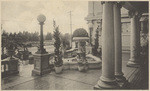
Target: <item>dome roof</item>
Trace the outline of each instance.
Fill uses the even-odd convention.
[[[73,37],[88,37],[88,34],[86,30],[82,28],[80,28],[76,29],[73,33]]]

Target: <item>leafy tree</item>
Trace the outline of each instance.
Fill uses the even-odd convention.
[[[20,36],[19,38],[16,33],[12,34],[11,32],[6,39],[5,44],[6,42],[5,48],[6,46],[7,54],[11,57],[12,59],[12,57],[15,53],[15,51],[18,47],[23,45],[22,42],[22,40],[20,40]]]
[[[70,39],[71,37],[69,33],[67,33],[61,36],[61,43],[62,41],[63,48],[68,49],[69,49],[70,43]]]
[[[6,39],[8,38],[8,34],[4,29],[2,35],[2,41],[1,39],[2,43],[1,41],[2,45],[1,43],[2,50],[2,54],[4,54],[4,49],[6,45]]]
[[[45,35],[45,40],[52,40],[52,34],[48,32],[46,36]]]
[[[32,37],[32,41],[39,41],[39,34],[40,33],[36,32],[34,33],[33,33]]]
[[[38,32],[30,33],[27,31],[22,31],[24,32],[20,32],[16,35],[21,36],[22,40],[22,42],[35,41],[39,41],[39,33]]]

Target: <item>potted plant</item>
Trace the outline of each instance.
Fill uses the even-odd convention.
[[[8,38],[7,36],[6,45],[5,46],[7,51],[7,55],[10,56],[11,60],[13,58],[13,54],[14,55],[16,50],[18,46],[22,46],[22,44],[19,40],[18,42],[18,36],[17,38],[16,34],[9,34]]]
[[[63,64],[62,56],[60,46],[61,48],[60,34],[59,29],[60,28],[56,27],[54,33],[54,40],[55,38],[54,47],[55,47],[54,52],[55,53],[54,64],[55,72],[57,73],[61,73],[62,72]]]
[[[11,57],[9,58],[14,58],[12,56],[15,54],[16,46],[13,42],[9,42],[9,45],[6,46],[7,51],[7,55]]]
[[[27,48],[27,45],[25,43],[23,46],[24,51],[23,49],[23,60],[28,60],[29,58],[29,52]]]

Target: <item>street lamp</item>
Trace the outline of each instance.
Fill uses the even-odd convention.
[[[46,19],[46,17],[42,14],[40,14],[37,18],[37,19],[39,22],[43,22],[44,23]]]
[[[40,14],[37,18],[38,22],[39,20],[40,28],[40,46],[37,52],[35,53],[41,54],[46,53],[46,51],[43,46],[43,40],[44,42],[43,37],[43,26],[46,19],[46,17],[42,14]]]
[[[40,47],[39,47],[37,52],[33,55],[34,57],[34,69],[32,71],[32,75],[40,75],[41,77],[41,75],[50,73],[51,69],[49,67],[49,56],[48,51],[47,53],[43,46],[43,26],[46,19],[46,17],[45,16],[41,14],[41,15],[38,16],[37,19],[39,21],[40,27]]]

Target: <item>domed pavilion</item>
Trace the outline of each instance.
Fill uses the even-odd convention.
[[[88,65],[86,58],[86,47],[85,49],[86,41],[90,40],[89,39],[88,34],[86,30],[82,28],[79,28],[75,30],[73,34],[73,41],[79,42],[78,43],[78,58],[77,56],[78,62],[82,64],[82,68],[81,66],[82,69],[79,68],[79,71],[87,70],[88,68],[87,63]],[[79,66],[80,68],[80,65]]]

